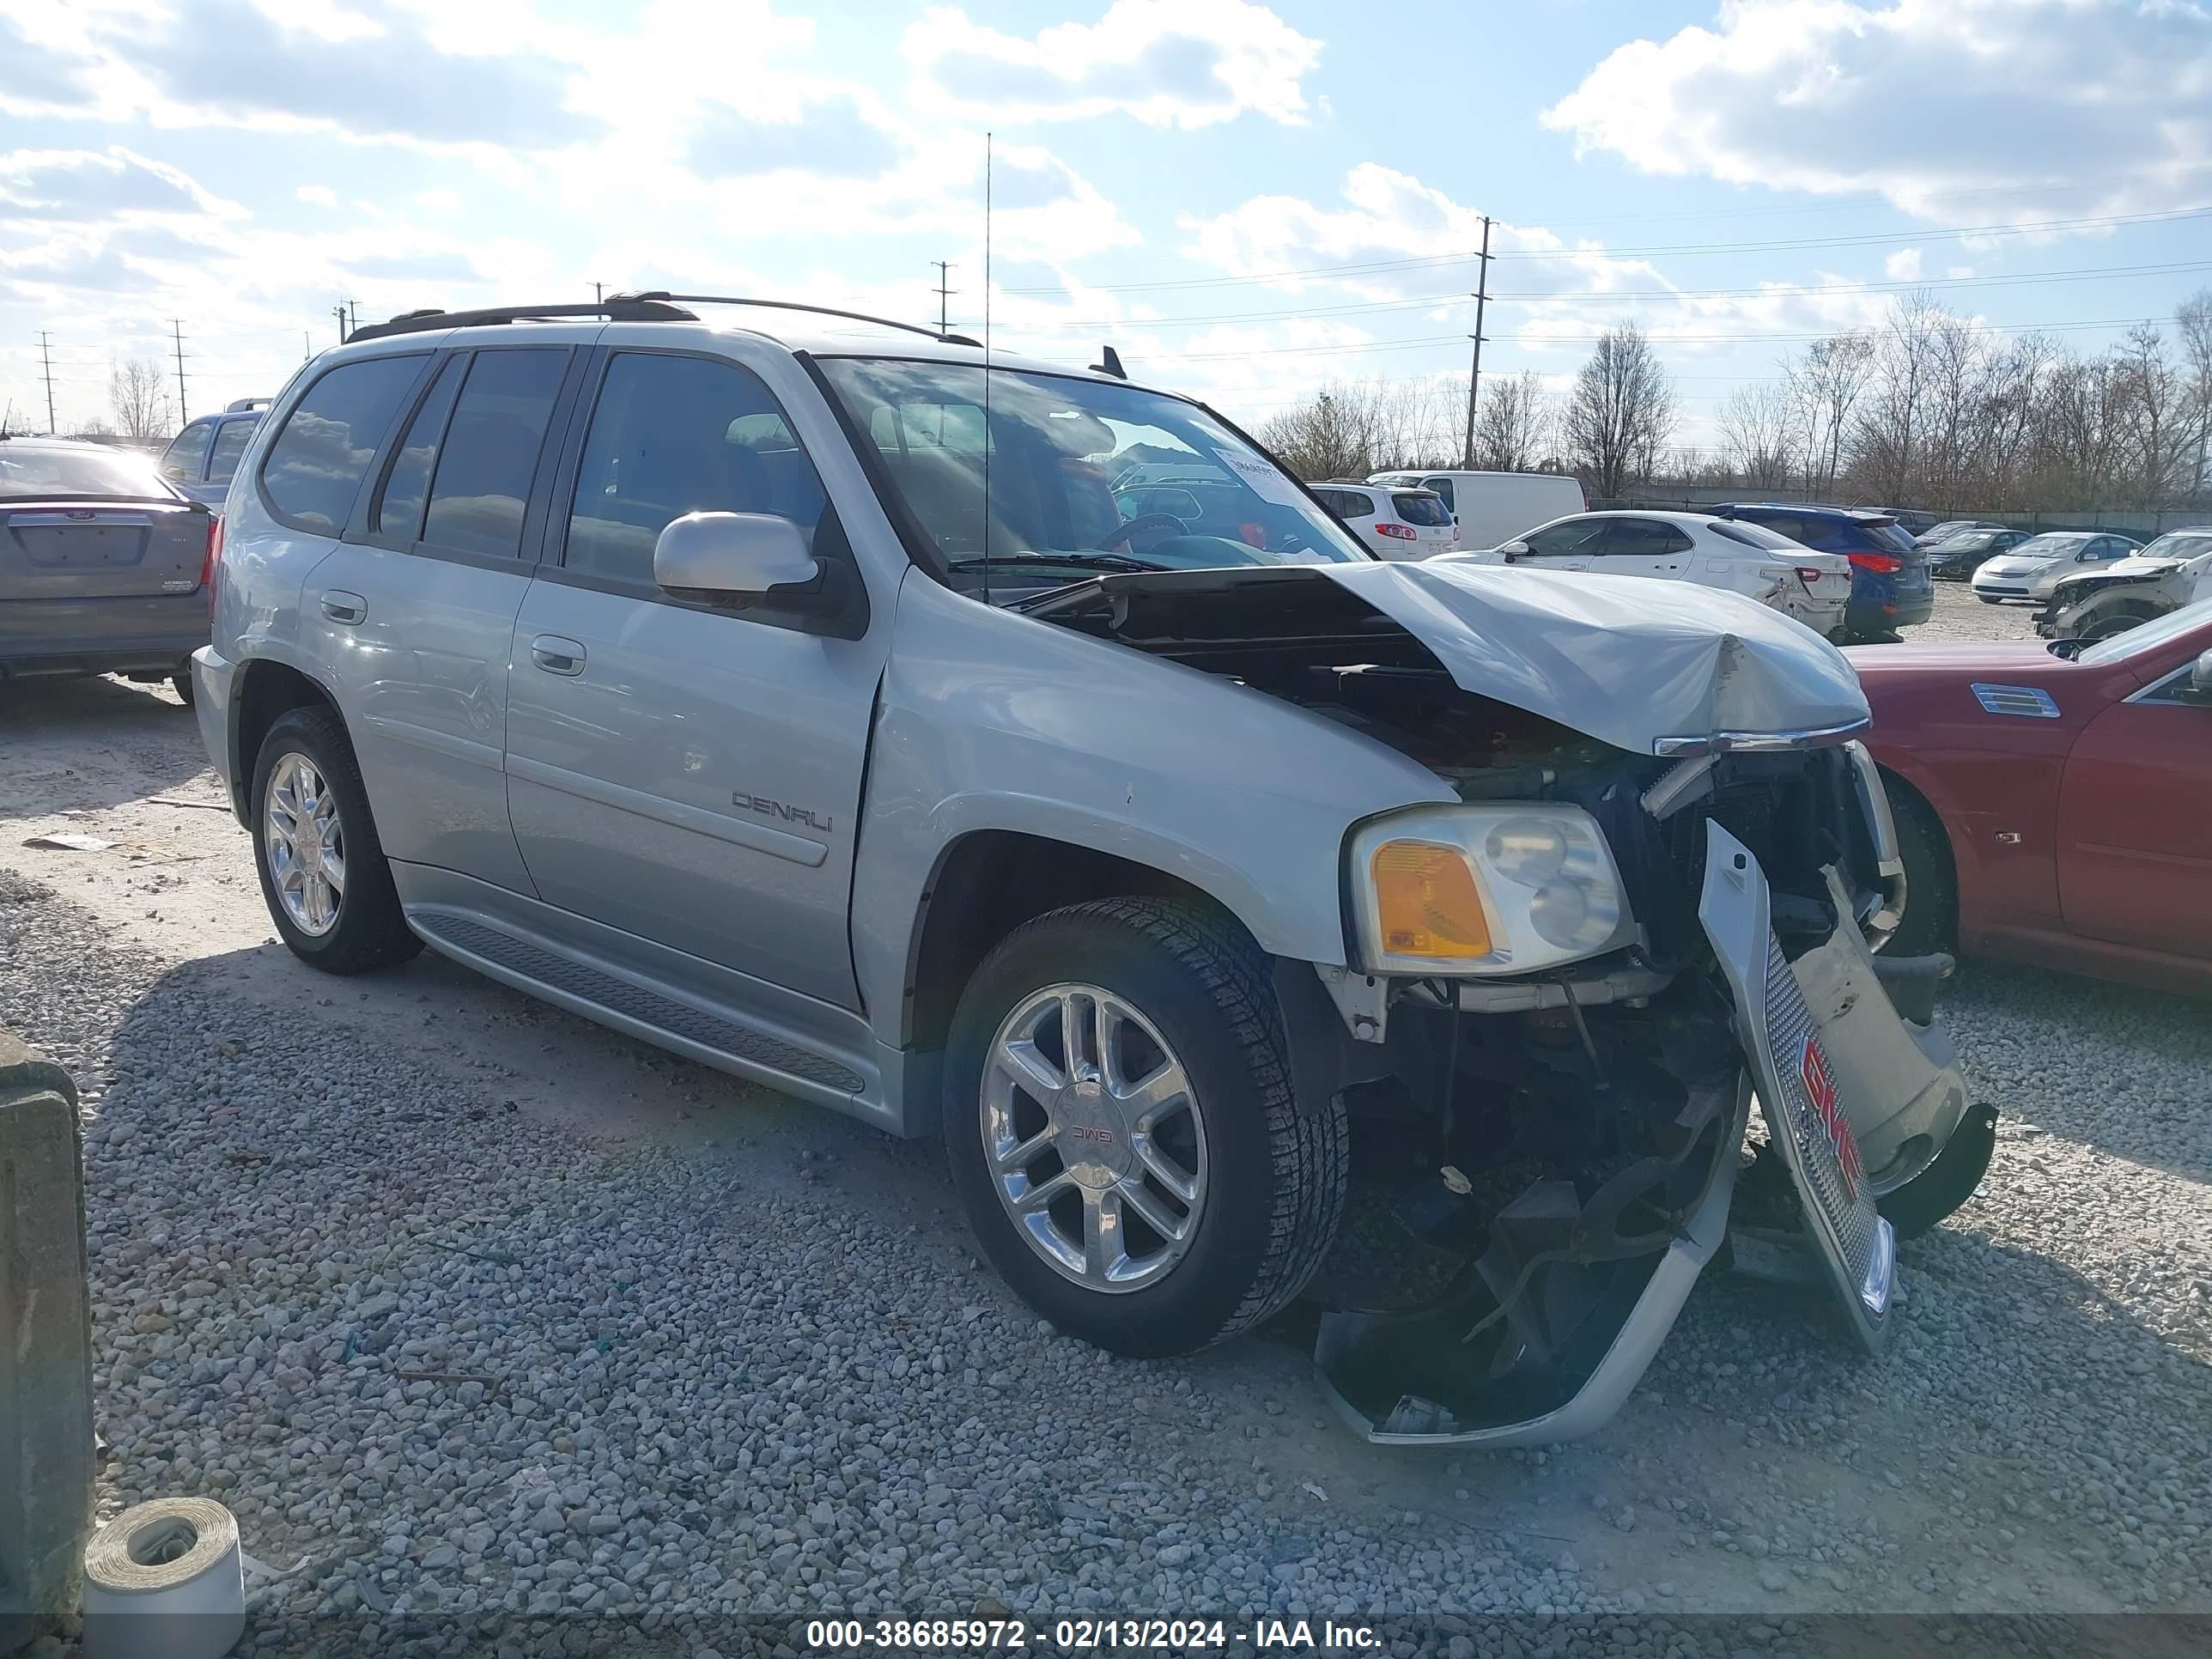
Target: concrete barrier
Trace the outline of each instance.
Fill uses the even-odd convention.
[[[84,1545],[93,1514],[94,1456],[81,1138],[74,1085],[66,1073],[9,1034],[0,1030],[0,1655],[52,1631],[77,1605]]]

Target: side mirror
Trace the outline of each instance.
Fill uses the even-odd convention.
[[[677,597],[741,606],[769,599],[776,590],[814,585],[823,571],[795,523],[770,514],[696,511],[675,519],[660,531],[654,547],[653,571],[656,585]]]
[[[2189,684],[2192,700],[2212,705],[2212,650],[2207,650],[2197,657],[2192,667]]]
[[[1528,556],[1531,550],[1528,543],[1524,540],[1516,539],[1502,544],[1497,550],[1507,562],[1513,562],[1516,558]]]

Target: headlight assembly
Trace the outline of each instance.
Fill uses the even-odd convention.
[[[1389,974],[1519,974],[1592,957],[1627,941],[1634,930],[1613,856],[1594,820],[1577,806],[1530,804],[1418,807],[1369,822],[1352,839],[1350,882],[1362,963],[1369,971]]]

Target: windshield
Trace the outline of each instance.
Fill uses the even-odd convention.
[[[2011,556],[2021,558],[2051,558],[2069,556],[2085,545],[2090,538],[2086,533],[2063,534],[2052,533],[2032,537],[2011,549]]]
[[[27,499],[44,495],[115,495],[170,500],[173,494],[161,482],[149,459],[131,452],[112,452],[94,447],[41,447],[0,443],[0,499]]]
[[[2169,532],[2156,538],[2134,556],[2138,557],[2187,560],[2212,552],[2212,530]]]
[[[820,366],[857,429],[870,435],[896,495],[963,591],[1000,582],[1005,568],[1031,564],[1060,582],[1103,568],[1175,569],[1364,561],[1371,556],[1276,465],[1194,405],[1134,387],[1040,374],[993,369],[988,423],[984,413],[984,371],[975,365],[828,357]]]
[[[2000,532],[1983,531],[1960,532],[1948,538],[1942,544],[1948,551],[1971,551],[1989,546]]]
[[[2073,660],[2087,665],[2104,665],[2122,662],[2165,645],[2176,637],[2212,622],[2212,598],[2208,598],[2097,642],[2082,650]]]

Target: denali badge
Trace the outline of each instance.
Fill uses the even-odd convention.
[[[766,817],[776,817],[787,822],[801,823],[823,834],[831,833],[832,821],[826,816],[819,815],[812,809],[791,805],[738,791],[732,794],[733,806]]]

